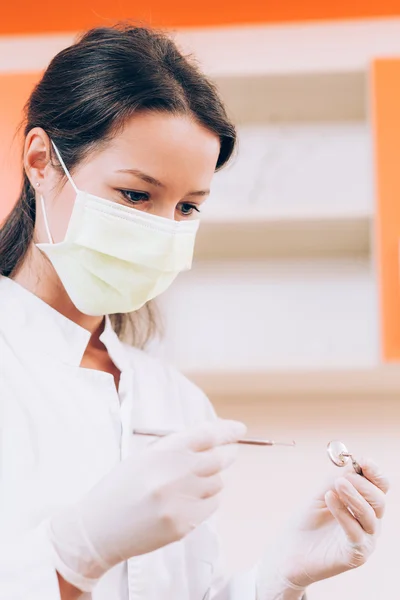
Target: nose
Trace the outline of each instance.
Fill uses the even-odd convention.
[[[174,220],[176,219],[176,204],[175,202],[171,203],[169,202],[167,203],[160,203],[155,206],[152,212],[156,215],[167,219]]]

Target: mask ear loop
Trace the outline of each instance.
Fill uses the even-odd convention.
[[[54,149],[58,159],[64,171],[64,172],[76,193],[78,193],[78,189],[75,184],[62,158],[58,149],[53,141],[51,140],[52,145]],[[54,245],[54,242],[51,234],[47,217],[47,213],[44,199],[42,194],[40,197],[43,216],[46,232],[50,243]]]
[[[49,226],[47,217],[47,213],[44,200],[43,195],[40,195],[43,218],[46,231],[50,244],[54,244],[53,238],[52,238]]]
[[[58,159],[64,171],[64,172],[72,186],[76,193],[79,191],[74,182],[62,158],[59,151],[56,146],[54,142],[51,140],[52,145],[54,149]]]

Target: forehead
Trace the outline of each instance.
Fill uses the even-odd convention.
[[[218,136],[198,123],[190,116],[156,112],[141,112],[132,116],[125,124],[123,129],[114,136],[99,155],[112,164],[118,163],[118,168],[125,168],[152,169],[157,171],[158,177],[163,172],[180,170],[184,172],[196,170],[214,171],[220,149],[220,142]]]

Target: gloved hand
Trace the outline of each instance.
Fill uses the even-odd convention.
[[[131,557],[149,552],[182,538],[214,513],[218,505],[218,495],[222,488],[221,471],[229,466],[235,459],[237,447],[235,442],[247,432],[245,426],[239,422],[219,420],[168,436],[152,444],[141,453],[130,457],[119,464],[107,475],[77,504],[53,516],[49,528],[49,534],[56,556],[56,569],[64,579],[82,591],[91,591],[99,578],[111,567]]]
[[[280,598],[300,599],[308,585],[363,565],[375,549],[380,529],[380,520],[383,516],[385,507],[385,496],[389,488],[388,480],[372,461],[361,461],[364,477],[357,475],[351,467],[346,468],[343,476],[337,478],[316,495],[302,515],[289,526],[270,556],[266,556],[259,566],[258,577],[258,600],[273,600]]]

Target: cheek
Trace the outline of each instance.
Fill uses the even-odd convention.
[[[51,206],[48,210],[49,227],[55,244],[64,240],[68,227],[70,219],[75,202],[75,192],[63,189],[61,193],[56,196],[52,201]]]

